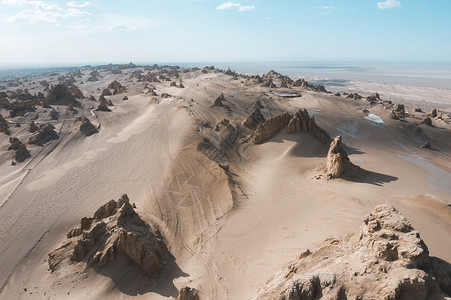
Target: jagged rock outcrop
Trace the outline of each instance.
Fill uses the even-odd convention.
[[[293,114],[288,124],[287,131],[289,134],[302,131],[306,133],[310,133],[318,139],[325,144],[330,143],[331,139],[329,135],[323,129],[316,125],[316,122],[314,116],[310,117],[306,109],[300,109],[294,114]]]
[[[101,94],[101,96],[110,96],[112,95],[111,91],[107,88],[103,90]]]
[[[33,120],[30,124],[29,128],[29,132],[32,133],[33,133],[39,130],[39,128],[35,123]]]
[[[233,144],[237,138],[238,132],[236,127],[232,125],[228,119],[224,119],[216,125],[214,129],[216,131],[218,131],[221,138],[220,140],[226,142],[230,144]]]
[[[346,99],[350,99],[357,100],[364,98],[363,97],[357,93],[351,93],[347,95],[346,98]]]
[[[392,111],[392,115],[391,115],[393,119],[405,118],[405,108],[404,104],[397,104]]]
[[[433,109],[429,115],[431,115],[429,116],[433,118],[437,117],[438,113],[437,114],[437,109]]]
[[[14,137],[10,137],[9,142],[10,140],[10,145],[8,150],[14,150],[13,159],[14,159],[18,162],[22,162],[31,156],[31,155],[27,148],[26,147],[18,138]]]
[[[24,116],[26,113],[31,112],[36,110],[35,104],[37,102],[30,100],[29,101],[15,102],[11,104],[10,117],[13,118],[17,116]]]
[[[367,97],[367,100],[370,101],[376,101],[381,100],[379,95],[377,92],[373,94],[372,95]]]
[[[255,131],[252,136],[252,142],[255,144],[260,144],[274,136],[286,126],[287,126],[292,116],[287,112],[286,112],[271,118],[266,119],[264,123],[258,125]]]
[[[66,104],[73,103],[78,106],[79,106],[79,104],[70,90],[65,84],[57,84],[51,88],[47,96],[43,101],[42,99],[42,106],[47,107],[48,107],[53,104],[60,103],[64,100],[68,102]]]
[[[97,128],[92,124],[88,118],[84,116],[81,123],[80,128],[80,132],[86,136],[90,136],[98,132]]]
[[[170,87],[177,87],[177,83],[174,81],[173,80],[170,84]]]
[[[419,123],[422,124],[430,126],[434,125],[432,123],[432,121],[430,117],[426,117],[422,122]]]
[[[78,87],[74,85],[72,85],[69,89],[68,87],[69,92],[77,99],[84,99],[85,97]]]
[[[179,292],[178,300],[198,300],[199,298],[197,290],[195,288],[191,288],[186,286],[186,287],[181,288]]]
[[[122,100],[125,101],[130,99],[126,96],[124,96]]]
[[[295,81],[295,82],[291,85],[295,87],[300,87],[313,89],[313,85],[309,84],[305,79],[299,79]]]
[[[51,119],[54,120],[58,120],[59,118],[59,113],[53,108],[50,112],[49,114]]]
[[[178,87],[181,88],[185,88],[185,87],[182,82],[180,82]]]
[[[0,132],[4,132],[5,134],[10,135],[10,132],[8,122],[4,119],[2,115],[0,113]]]
[[[261,87],[276,88],[278,87],[274,84],[272,79],[269,79],[266,81],[262,84],[261,83]]]
[[[223,101],[227,101],[226,100],[223,93],[221,93],[219,97],[215,99],[214,103],[213,103],[212,107],[220,107],[228,109],[229,107],[223,103]]]
[[[41,125],[38,131],[31,137],[28,139],[29,144],[34,144],[42,146],[44,144],[52,140],[60,138],[59,137],[59,135],[54,131],[55,127],[51,124],[47,124],[45,125]]]
[[[225,75],[234,76],[237,74],[234,72],[229,68],[228,67],[227,71],[224,72]]]
[[[109,112],[111,111],[108,106],[109,104],[107,100],[102,96],[101,96],[99,105],[98,106],[96,110],[98,111],[102,111]]]
[[[119,83],[119,82],[116,80],[109,84],[108,88],[113,90],[113,95],[121,94],[126,92],[126,88]]]
[[[111,200],[97,210],[92,218],[82,218],[79,226],[70,231],[61,246],[49,253],[48,259],[49,269],[53,272],[66,263],[84,263],[88,266],[102,267],[107,264],[114,263],[118,255],[123,255],[135,263],[151,278],[156,278],[172,257],[164,242],[161,234],[153,225],[146,222],[136,213],[126,194],[117,200]]]
[[[254,299],[282,299],[286,300],[303,299],[384,299],[388,300],[407,299],[425,300],[430,299],[441,299],[445,296],[451,296],[451,268],[449,264],[437,258],[429,256],[428,248],[420,237],[419,233],[411,225],[394,207],[386,205],[379,205],[365,219],[357,234],[350,235],[345,238],[334,238],[326,240],[319,248],[313,251],[307,250],[300,255],[297,261],[290,264],[288,268],[277,274]]]
[[[358,167],[356,166],[349,160],[348,155],[345,150],[342,141],[341,136],[337,136],[331,143],[328,152],[327,156],[326,171],[326,176],[329,178],[338,178],[349,174],[358,170]]]
[[[243,125],[249,128],[253,129],[257,127],[259,125],[263,123],[264,123],[265,119],[261,112],[260,107],[256,105],[253,110],[251,114],[244,120]]]

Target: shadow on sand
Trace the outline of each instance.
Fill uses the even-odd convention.
[[[114,288],[119,290],[122,293],[129,296],[134,296],[143,295],[152,292],[158,294],[163,297],[173,297],[177,299],[179,292],[173,283],[173,280],[179,277],[186,277],[190,275],[183,272],[175,262],[175,258],[171,255],[170,259],[160,275],[153,279],[149,278],[141,268],[141,267],[134,262],[124,254],[118,254],[114,262],[106,265],[101,268],[97,267],[94,268],[98,274],[111,278],[114,284]]]
[[[353,174],[348,176],[344,176],[342,179],[352,182],[370,184],[378,186],[382,186],[387,183],[398,180],[398,177],[388,175],[376,172],[369,171],[364,169],[360,169],[357,173],[358,174]]]

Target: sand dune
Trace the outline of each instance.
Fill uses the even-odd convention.
[[[180,79],[176,79],[174,70],[156,69],[173,82],[183,79],[184,89],[162,79],[160,83],[131,76],[138,70],[148,73],[144,68],[125,69],[122,74],[112,75],[109,70],[100,68],[100,81],[88,82],[90,69],[82,69],[84,84],[76,83],[85,96],[94,95],[97,100],[103,90],[115,79],[127,88],[126,93],[105,97],[113,102],[110,112],[94,111],[99,102],[83,98],[77,115],[66,114],[66,105],[54,105],[62,117],[55,125],[60,137],[41,146],[29,146],[32,158],[12,166],[6,134],[0,140],[0,277],[0,299],[31,298],[53,299],[70,298],[97,299],[101,298],[128,299],[135,297],[149,299],[177,298],[182,287],[195,287],[201,299],[249,299],[255,296],[271,277],[306,249],[316,248],[327,238],[354,232],[364,218],[376,205],[389,204],[397,208],[421,234],[432,255],[451,262],[451,210],[450,206],[451,154],[451,138],[450,111],[441,109],[442,118],[433,119],[433,127],[418,124],[428,114],[417,112],[405,101],[409,114],[401,120],[391,119],[392,104],[381,101],[372,105],[366,99],[352,100],[300,87],[278,88],[277,93],[301,93],[300,97],[285,98],[274,94],[272,89],[248,82],[249,78],[240,76],[238,80],[217,70],[196,70],[178,71]],[[103,269],[86,268],[83,263],[62,265],[58,272],[50,273],[48,269],[48,253],[60,245],[69,230],[75,227],[83,216],[93,216],[97,208],[126,192],[142,218],[158,227],[175,262],[163,271],[158,279],[151,279],[123,257]],[[358,175],[329,180],[323,174],[329,147],[308,132],[287,133],[286,127],[258,146],[251,143],[252,130],[241,124],[252,113],[257,99],[262,104],[261,113],[267,119],[285,112],[293,114],[300,108],[306,108],[317,124],[332,137],[341,136],[350,160],[362,170]],[[30,135],[27,130],[33,112],[19,118],[7,118],[10,122],[22,121],[22,128],[12,128],[11,134],[26,141]],[[100,131],[88,137],[79,132],[78,116],[87,116]],[[214,100],[222,93],[226,107],[212,107]],[[38,107],[38,123],[46,123],[44,108]],[[158,97],[146,93],[146,85],[154,87]],[[419,149],[426,140],[431,141],[432,149]],[[31,93],[40,91],[41,86],[29,86]],[[382,121],[366,118],[369,112]],[[276,76],[275,85],[281,86]]]

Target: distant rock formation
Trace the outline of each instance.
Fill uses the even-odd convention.
[[[74,95],[71,93],[69,88],[64,84],[57,84],[51,88],[47,96],[43,101],[42,99],[42,106],[47,107],[50,105],[54,104],[61,103],[66,104],[73,103],[77,106],[80,106],[79,102],[75,99]],[[65,99],[66,103],[63,102]]]
[[[234,76],[236,76],[236,73],[230,70],[232,69],[228,68],[227,71],[224,72],[225,75]]]
[[[29,132],[32,133],[33,133],[39,130],[39,128],[35,123],[33,120],[30,124],[29,128]]]
[[[109,84],[108,88],[113,90],[113,95],[121,94],[126,92],[126,88],[119,83],[119,82],[116,80]]]
[[[438,113],[437,114],[437,109],[433,109],[429,115],[431,115],[429,116],[433,118],[437,117]]]
[[[266,81],[262,84],[261,83],[261,87],[276,88],[278,87],[274,84],[272,79],[269,79]]]
[[[10,140],[10,145],[8,150],[14,150],[13,158],[18,162],[22,162],[31,156],[30,152],[28,151],[26,147],[18,138],[14,137],[10,137],[9,142]]]
[[[180,82],[178,87],[181,88],[185,88],[185,87],[182,82]]]
[[[17,102],[11,103],[10,117],[13,118],[17,116],[24,116],[27,112],[31,112],[36,110],[35,103],[36,105],[36,102],[31,100],[27,101]]]
[[[58,120],[59,118],[59,113],[53,108],[50,112],[49,114],[51,119],[54,120]]]
[[[186,287],[181,288],[179,292],[178,300],[198,300],[199,298],[197,290],[195,288],[191,288],[186,286]]]
[[[86,136],[90,136],[98,132],[97,128],[94,126],[86,116],[84,116],[81,123],[80,128],[80,132]]]
[[[364,98],[363,97],[357,93],[351,93],[347,95],[346,98],[346,99],[350,99],[357,100]]]
[[[257,127],[259,125],[263,123],[264,123],[265,119],[261,112],[260,107],[256,105],[251,114],[244,120],[243,125],[251,129],[253,129]]]
[[[420,237],[419,233],[411,225],[393,206],[381,205],[375,208],[364,220],[358,233],[344,238],[332,238],[327,240],[317,249],[313,251],[307,250],[299,255],[299,258],[268,282],[263,290],[253,299],[282,299],[286,300],[303,299],[406,299],[424,300],[429,299],[441,299],[445,296],[451,296],[451,268],[449,264],[437,258],[429,256],[428,248]]]
[[[102,95],[100,101],[100,102],[96,110],[98,111],[102,111],[109,112],[111,111],[108,106],[108,102]]]
[[[432,121],[430,117],[426,117],[421,123],[420,121],[420,125],[422,124],[430,126],[434,125],[432,123]]]
[[[130,99],[126,96],[124,96],[122,100],[125,101]]]
[[[67,262],[73,263],[85,263],[89,266],[95,266],[102,267],[108,264],[114,263],[118,255],[124,255],[139,266],[149,278],[156,278],[172,256],[166,246],[160,233],[153,225],[146,222],[136,213],[126,194],[117,200],[111,200],[97,210],[92,218],[82,218],[79,226],[70,231],[61,246],[49,253],[48,258],[49,269],[53,272]]]
[[[405,108],[404,104],[397,104],[392,111],[391,117],[394,119],[404,118],[405,116]]]
[[[0,132],[4,132],[6,135],[10,135],[10,132],[8,122],[4,119],[2,115],[0,113]]]
[[[377,92],[373,94],[372,95],[367,97],[367,100],[370,101],[376,101],[381,100],[379,95]]]
[[[300,87],[313,89],[313,85],[309,84],[305,79],[299,79],[295,81],[295,82],[291,85],[295,87]]]
[[[69,91],[75,98],[80,99],[84,99],[85,97],[82,92],[81,92],[77,86],[73,85],[69,88],[68,89]]]
[[[223,104],[223,101],[227,101],[226,100],[223,93],[221,93],[219,97],[215,99],[214,103],[213,103],[212,107],[220,107],[228,109],[229,107],[227,105]]]
[[[331,142],[327,156],[326,173],[327,178],[338,178],[356,171],[358,170],[358,167],[356,166],[349,160],[348,155],[345,150],[342,143],[341,136],[338,136]]]
[[[58,134],[54,131],[55,127],[51,124],[47,124],[45,125],[41,125],[38,131],[31,137],[28,139],[29,144],[34,144],[42,146],[44,144],[52,140],[57,139],[59,138]]]
[[[107,88],[103,90],[101,96],[110,96],[112,95],[111,91]]]
[[[90,95],[89,100],[92,101],[96,101],[95,97],[92,95]]]
[[[174,81],[173,80],[170,84],[170,87],[177,87],[177,83]]]

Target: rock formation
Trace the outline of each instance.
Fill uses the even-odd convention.
[[[433,109],[429,115],[431,115],[429,116],[433,118],[437,117],[438,113],[437,114],[437,109]]]
[[[126,92],[126,88],[119,83],[119,82],[116,80],[109,84],[108,88],[113,90],[113,95],[121,94]]]
[[[47,124],[45,125],[41,125],[38,131],[31,137],[28,139],[29,144],[34,144],[42,146],[44,144],[51,140],[57,139],[59,138],[58,134],[54,131],[55,127],[51,124]]]
[[[372,94],[373,95],[367,97],[367,100],[370,101],[376,101],[381,100],[379,94],[377,93],[376,93]]]
[[[186,287],[181,288],[179,292],[178,300],[198,300],[199,298],[197,290],[195,288],[191,288],[186,286]]]
[[[293,114],[288,125],[287,129],[287,133],[291,134],[291,133],[304,131],[303,132],[314,134],[313,135],[317,138],[324,144],[330,143],[331,139],[326,131],[316,125],[316,122],[314,116],[310,117],[306,109],[300,109],[294,114]]]
[[[15,136],[14,138],[10,137],[9,142],[10,140],[10,146],[8,150],[14,150],[13,158],[18,162],[23,162],[23,161],[31,156],[25,145],[17,138]]]
[[[347,95],[346,98],[346,99],[350,99],[357,100],[362,99],[362,96],[357,93],[351,93]]]
[[[305,299],[383,299],[391,300],[400,299],[415,299],[419,300],[438,299],[451,295],[451,268],[449,264],[437,258],[430,257],[427,247],[416,230],[411,225],[394,207],[386,205],[379,205],[364,220],[359,232],[344,238],[332,238],[327,240],[317,249],[312,252],[308,249],[300,255],[297,261],[290,264],[288,268],[277,274],[254,299],[282,299],[286,300]]]
[[[73,85],[69,88],[68,89],[69,91],[74,97],[78,99],[82,99],[86,97],[82,93],[77,86]]]
[[[276,88],[278,87],[273,83],[272,79],[269,79],[266,81],[262,84],[261,83],[261,87]]]
[[[170,84],[170,87],[177,87],[177,83],[174,81],[173,80]]]
[[[33,120],[30,124],[29,128],[29,132],[32,133],[33,133],[39,130],[39,128],[34,122]]]
[[[0,132],[4,132],[5,134],[10,135],[10,132],[8,122],[4,119],[2,115],[0,113]]]
[[[404,118],[405,116],[405,108],[404,104],[397,104],[392,111],[392,118],[395,119]]]
[[[11,103],[10,117],[13,118],[17,116],[23,116],[28,112],[34,111],[36,110],[35,105],[36,104],[35,101],[30,100],[28,101],[24,101]]]
[[[430,117],[426,117],[420,124],[424,124],[430,126],[434,125],[432,123],[432,121]]]
[[[244,120],[243,125],[249,128],[253,129],[257,127],[258,125],[262,124],[265,120],[264,116],[262,114],[259,106],[256,106],[253,110],[251,114]]]
[[[80,128],[80,132],[86,136],[90,136],[98,132],[97,128],[92,124],[88,118],[84,116],[81,123]]]
[[[126,96],[124,96],[122,100],[125,101],[130,99]]]
[[[59,118],[59,113],[53,108],[50,112],[49,114],[51,119],[54,120],[58,120]]]
[[[274,136],[286,126],[287,126],[292,116],[286,112],[265,120],[265,122],[257,126],[255,131],[252,136],[252,142],[255,144],[260,144]]]
[[[178,87],[181,88],[185,88],[185,87],[182,82],[180,82]]]
[[[345,150],[342,143],[341,136],[338,136],[331,142],[327,156],[326,173],[327,178],[338,178],[356,171],[358,170],[358,167],[356,166],[349,160],[348,155]]]
[[[112,95],[111,91],[107,88],[103,90],[101,96],[110,96]]]
[[[116,257],[122,255],[134,262],[151,278],[157,277],[172,256],[167,248],[159,231],[152,225],[145,222],[135,211],[127,196],[123,195],[120,199],[110,201],[98,209],[92,218],[82,218],[79,226],[70,231],[61,246],[49,253],[48,259],[49,269],[53,272],[66,262],[75,263],[84,263],[88,266],[102,267],[107,264],[115,262]]]
[[[99,111],[104,111],[109,112],[111,111],[108,106],[108,102],[104,97],[102,98],[101,96],[100,102],[96,110]]]
[[[221,93],[219,97],[215,99],[214,103],[213,103],[212,107],[221,107],[226,108],[228,109],[229,107],[227,105],[223,104],[223,101],[227,101],[226,100],[223,93]]]
[[[46,98],[41,102],[44,107],[48,107],[53,104],[59,103],[64,100],[68,101],[68,103],[66,104],[73,103],[78,106],[79,104],[72,93],[70,91],[68,87],[64,84],[60,84],[53,86],[50,90]]]

